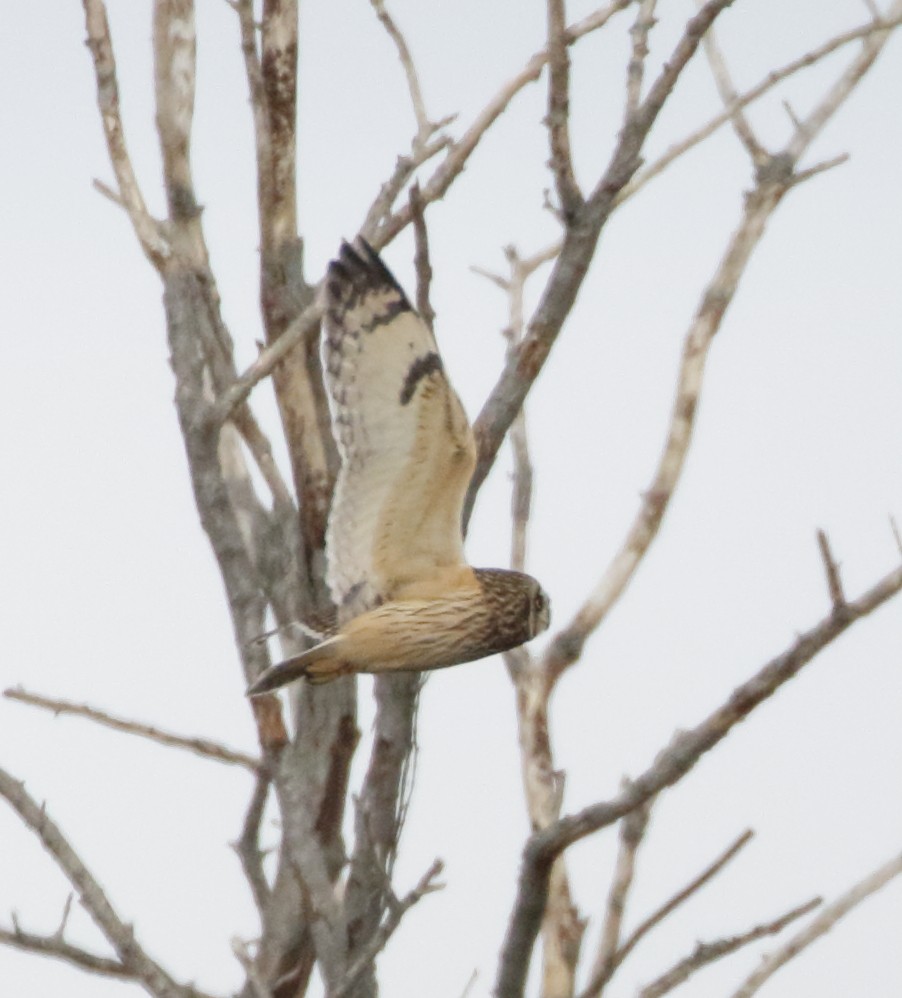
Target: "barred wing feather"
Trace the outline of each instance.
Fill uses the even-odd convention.
[[[465,564],[460,523],[464,496],[475,465],[475,439],[460,402],[447,380],[432,332],[411,306],[395,279],[370,247],[359,239],[353,247],[343,243],[338,261],[331,263],[325,284],[324,363],[334,429],[342,463],[330,514],[328,530],[328,581],[336,604],[357,613],[389,598],[401,586],[429,577],[438,568]]]

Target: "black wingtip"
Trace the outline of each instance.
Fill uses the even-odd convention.
[[[352,243],[342,239],[337,257],[331,261],[327,269],[325,292],[327,306],[339,304],[368,291],[383,288],[391,289],[400,295],[404,303],[410,307],[404,291],[392,273],[384,263],[376,250],[363,237],[357,236]]]

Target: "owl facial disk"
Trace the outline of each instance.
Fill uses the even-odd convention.
[[[531,639],[546,630],[550,624],[551,611],[549,598],[542,588],[536,583],[531,600],[529,622],[529,634]]]

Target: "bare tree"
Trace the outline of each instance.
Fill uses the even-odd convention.
[[[528,253],[507,247],[507,273],[481,272],[507,295],[506,360],[474,424],[480,454],[465,510],[465,522],[506,438],[514,455],[510,566],[524,568],[529,535],[533,470],[523,405],[572,312],[610,218],[682,156],[727,125],[747,155],[754,183],[739,195],[719,262],[702,288],[685,336],[662,453],[616,553],[577,609],[540,648],[508,652],[505,661],[515,695],[524,794],[532,832],[523,844],[519,879],[492,989],[497,998],[523,996],[536,942],[541,939],[541,994],[546,998],[601,995],[640,940],[728,865],[752,836],[749,831],[629,933],[623,917],[654,804],[739,724],[838,638],[902,590],[902,567],[850,594],[825,533],[817,534],[829,600],[825,614],[668,745],[614,797],[562,814],[563,779],[550,734],[550,697],[629,586],[660,531],[690,452],[709,350],[770,219],[797,188],[845,161],[844,155],[809,163],[808,149],[869,71],[902,20],[902,0],[866,10],[862,24],[822,41],[740,92],[714,36],[715,25],[734,0],[708,0],[682,22],[651,0],[614,0],[577,21],[569,21],[563,0],[547,0],[545,44],[468,119],[435,118],[428,111],[411,46],[385,2],[373,0],[374,32],[385,30],[401,61],[416,128],[360,219],[357,232],[381,250],[409,227],[416,241],[417,308],[431,319],[428,211],[455,188],[474,153],[524,87],[539,80],[545,91],[550,209],[560,237]],[[210,256],[192,165],[197,33],[193,0],[155,0],[153,17],[154,95],[166,201],[165,218],[154,217],[139,184],[126,143],[114,48],[104,0],[82,0],[100,116],[115,183],[96,187],[126,213],[142,251],[161,281],[176,404],[196,505],[221,576],[245,682],[271,665],[269,644],[259,638],[274,626],[284,655],[299,653],[308,640],[299,622],[314,622],[331,612],[324,577],[326,520],[337,467],[319,361],[319,275],[305,269],[297,183],[298,0],[230,0],[252,110],[260,252],[259,295],[265,339],[254,362],[241,371]],[[251,772],[254,786],[236,848],[260,922],[259,938],[234,948],[245,975],[241,998],[295,998],[316,989],[315,968],[327,995],[360,998],[377,993],[377,958],[409,910],[441,885],[438,859],[405,891],[393,876],[413,776],[420,677],[376,678],[374,730],[359,786],[349,772],[360,738],[356,679],[291,689],[290,719],[275,695],[248,702],[258,734],[258,755],[17,687],[6,690],[9,699],[86,719]],[[0,942],[103,975],[133,981],[155,996],[186,998],[205,994],[157,962],[51,815],[16,778],[0,769],[0,794],[41,842],[113,950],[109,957],[68,941],[65,921],[52,933],[27,932],[15,920],[0,928]],[[796,923],[797,933],[739,985],[736,995],[747,995],[902,868],[896,857],[797,928],[821,902],[816,898],[705,943],[649,980],[642,995],[662,996],[714,961]],[[570,69],[589,37],[627,38],[621,113],[606,161],[587,171],[575,165]],[[619,846],[595,952],[584,951],[585,915],[576,908],[566,849],[615,824]],[[656,124],[693,65],[706,59],[723,109],[654,159],[649,152]],[[806,110],[788,108],[790,138],[771,149],[745,112],[788,79],[834,56],[833,76]],[[254,404],[254,389],[266,378],[273,384],[288,463],[281,468]],[[278,813],[279,841],[272,861],[265,858],[260,829],[268,806]],[[665,43],[657,18],[667,17],[675,42]],[[529,282],[539,286],[534,309],[526,307]]]

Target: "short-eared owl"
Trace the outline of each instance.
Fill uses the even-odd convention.
[[[462,504],[477,459],[473,434],[459,399],[448,382],[433,334],[374,250],[360,239],[352,246],[345,243],[329,267],[323,289],[324,311],[323,357],[333,428],[342,463],[328,522],[328,581],[334,602],[350,620],[316,646],[265,671],[248,690],[254,696],[300,678],[321,682],[346,673],[431,670],[477,659],[520,645],[549,625],[549,601],[539,585],[531,576],[506,570],[470,568],[464,557],[461,523]]]

